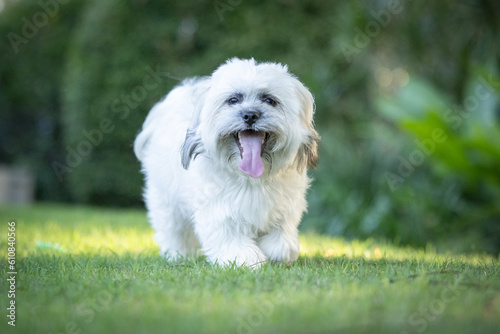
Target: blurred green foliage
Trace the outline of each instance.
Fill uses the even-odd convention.
[[[456,198],[452,210],[461,216],[453,219],[447,228],[442,228],[447,225],[440,222],[436,232],[447,233],[452,232],[470,235],[478,232],[488,239],[491,250],[498,249],[498,236],[500,236],[500,127],[497,114],[500,98],[500,78],[490,70],[476,70],[466,84],[466,94],[462,105],[454,105],[444,96],[427,83],[416,78],[393,94],[380,96],[377,102],[380,111],[413,137],[413,147],[406,157],[401,158],[398,170],[393,173],[386,173],[386,179],[392,189],[398,189],[415,170],[425,164],[429,166],[438,178],[453,180],[453,194]]]
[[[437,173],[443,177],[453,175],[461,179],[462,183],[472,191],[476,191],[478,187],[483,186],[496,196],[500,195],[500,124],[498,123],[495,108],[499,105],[500,87],[500,78],[493,76],[491,71],[487,71],[489,78],[478,73],[467,85],[467,92],[463,105],[452,105],[445,97],[426,83],[416,79],[397,92],[396,96],[381,96],[378,104],[379,110],[400,126],[406,131],[414,135],[416,147],[410,159],[415,168],[428,158],[432,160],[431,167],[435,167]]]
[[[0,13],[0,35],[2,39],[0,47],[0,163],[28,166],[37,173],[37,198],[63,201],[69,196],[66,184],[58,182],[51,166],[52,161],[59,159],[63,156],[64,145],[61,135],[61,96],[64,90],[62,84],[63,67],[70,33],[74,28],[83,3],[78,1],[71,1],[60,7],[56,14],[50,16],[46,14],[47,20],[45,25],[42,19],[37,27],[32,19],[36,13],[45,13],[36,1],[6,1],[6,5]]]
[[[180,1],[116,0],[70,1],[42,0],[43,6],[38,2],[8,1],[0,14],[0,103],[1,113],[0,162],[31,166],[37,173],[39,199],[123,206],[140,205],[142,178],[131,145],[149,109],[184,77],[209,74],[226,59],[234,56],[283,62],[308,86],[316,98],[316,123],[321,136],[319,168],[310,174],[317,180],[309,192],[309,213],[304,217],[302,228],[330,234],[362,238],[378,236],[422,246],[428,241],[449,240],[456,249],[498,251],[500,243],[498,201],[498,95],[495,76],[499,68],[500,4],[493,0],[468,0],[419,3],[388,0],[362,2],[309,0],[249,1]],[[491,97],[483,100],[457,125],[455,106],[467,106],[480,84],[478,77],[494,82],[486,87]],[[444,132],[434,134],[440,143],[414,167],[409,160],[421,157],[417,152],[438,127]],[[35,24],[36,32],[26,38],[26,22]],[[12,33],[26,40],[17,45]]]

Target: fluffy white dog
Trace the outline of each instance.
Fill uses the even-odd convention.
[[[256,266],[267,260],[288,263],[296,260],[299,254],[298,226],[306,207],[305,194],[310,181],[307,175],[307,167],[314,167],[317,162],[317,144],[319,137],[313,126],[314,101],[312,95],[296,77],[289,73],[287,67],[277,63],[257,63],[254,59],[243,60],[229,59],[209,77],[187,79],[152,108],[134,144],[135,154],[142,163],[146,182],[144,198],[148,209],[148,215],[163,255],[173,259],[196,252],[200,247],[212,263]]]

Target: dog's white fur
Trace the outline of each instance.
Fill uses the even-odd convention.
[[[134,144],[135,154],[142,163],[146,183],[144,196],[150,220],[163,255],[173,259],[195,253],[200,247],[211,262],[225,265],[232,264],[254,266],[268,260],[289,263],[296,260],[299,254],[298,226],[306,207],[305,194],[310,182],[306,172],[307,167],[314,167],[317,161],[317,143],[319,137],[313,126],[314,101],[310,92],[283,65],[274,63],[258,63],[252,59],[244,60],[233,58],[222,65],[209,77],[188,79],[174,89],[160,102],[152,108]],[[260,177],[251,177],[237,168],[243,156],[233,135],[247,129],[269,134],[262,153],[264,172]],[[241,116],[245,110],[257,110],[261,116],[254,124],[248,125]],[[236,95],[238,103],[227,102]]]

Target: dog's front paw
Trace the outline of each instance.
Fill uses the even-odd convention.
[[[284,235],[282,231],[273,231],[268,234],[263,236],[259,239],[258,244],[263,253],[268,257],[269,261],[276,262],[282,262],[287,264],[293,262],[298,259],[299,253],[299,241],[297,236]]]
[[[208,255],[210,262],[218,264],[224,266],[229,266],[234,263],[238,266],[245,266],[253,268],[259,268],[263,263],[267,262],[267,259],[263,252],[255,245],[250,245],[242,247],[229,247],[226,249],[215,252],[210,252]]]

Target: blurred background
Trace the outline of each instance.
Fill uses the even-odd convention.
[[[382,238],[401,245],[421,247],[431,244],[441,250],[500,253],[500,2],[494,0],[399,1],[395,0],[348,1],[294,0],[265,1],[223,0],[208,1],[98,0],[88,1],[66,0],[0,0],[0,201],[4,206],[38,201],[121,207],[144,207],[141,198],[142,176],[131,146],[150,108],[184,77],[208,75],[230,56],[282,62],[309,87],[316,99],[316,124],[321,137],[319,167],[310,174],[316,179],[308,195],[309,208],[300,229],[349,238]]]

